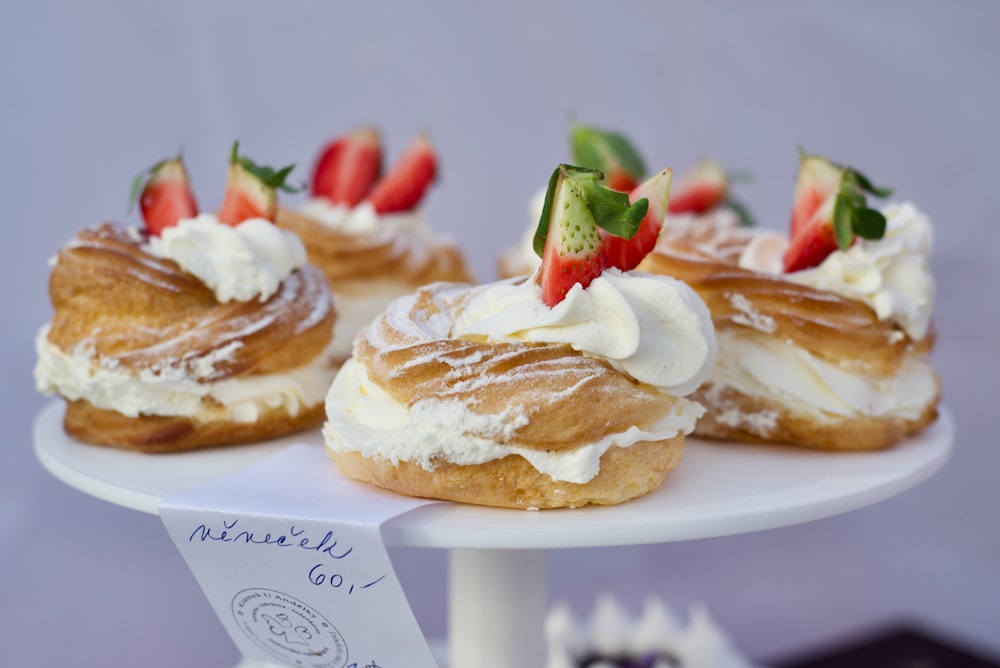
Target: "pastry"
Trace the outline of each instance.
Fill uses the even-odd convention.
[[[643,260],[641,268],[684,280],[702,296],[713,314],[720,356],[711,377],[694,395],[708,410],[694,432],[700,436],[754,441],[783,442],[830,450],[867,450],[885,448],[926,427],[936,418],[940,387],[929,358],[935,338],[931,317],[935,285],[928,264],[932,233],[930,221],[910,203],[891,204],[879,210],[868,208],[866,196],[889,195],[856,171],[833,164],[820,157],[803,155],[797,180],[790,235],[710,221],[688,226],[665,226],[654,251]]]
[[[669,169],[650,180],[637,201],[599,185],[600,172],[560,165],[551,178],[535,246],[545,255],[537,274],[480,286],[438,282],[396,300],[355,339],[353,354],[338,373],[327,399],[326,443],[340,470],[350,477],[410,495],[495,506],[530,509],[619,503],[654,490],[681,459],[684,438],[703,409],[685,398],[706,377],[714,361],[715,346],[709,313],[697,295],[683,283],[666,277],[633,273],[606,261],[605,242],[612,234],[632,234],[643,216],[662,216],[671,182]]]
[[[143,230],[108,223],[82,231],[59,251],[48,286],[54,313],[37,337],[36,383],[41,393],[62,395],[67,403],[64,423],[67,434],[86,442],[146,452],[168,452],[208,446],[256,441],[316,425],[323,420],[323,400],[334,374],[330,350],[336,311],[322,272],[306,264],[301,240],[272,224],[276,201],[275,188],[281,188],[290,168],[278,172],[252,164],[234,144],[224,202],[218,215],[199,213],[180,158],[162,161],[147,172],[139,199],[146,225]]]
[[[439,281],[472,281],[472,276],[457,245],[450,240],[432,233],[418,207],[437,175],[437,158],[428,138],[420,134],[385,176],[381,176],[382,151],[378,134],[374,130],[364,128],[337,139],[325,147],[317,161],[311,185],[311,197],[298,212],[284,207],[278,211],[277,224],[293,231],[304,240],[309,261],[324,272],[338,300],[339,313],[336,355],[341,361],[349,356],[354,334],[384,309],[390,301],[428,283]]]
[[[718,220],[718,224],[729,226],[754,224],[746,207],[732,197],[731,186],[732,179],[728,172],[716,162],[707,159],[699,162],[672,185],[668,207],[669,229],[697,224],[707,217]],[[577,124],[571,131],[571,145],[574,163],[602,171],[606,185],[622,192],[630,192],[640,184],[647,175],[642,158],[626,137],[620,134]],[[533,249],[534,230],[540,215],[545,194],[544,188],[531,197],[528,208],[529,224],[519,243],[504,250],[496,260],[499,277],[504,278],[530,274],[537,268],[540,259]]]

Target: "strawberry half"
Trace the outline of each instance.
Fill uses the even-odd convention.
[[[790,237],[795,237],[797,233],[812,217],[829,196],[837,192],[840,187],[844,169],[817,155],[806,155],[800,148],[800,163],[796,181],[790,228]]]
[[[856,238],[879,239],[885,235],[886,219],[879,211],[868,207],[864,192],[883,198],[892,193],[890,189],[876,187],[858,171],[831,163],[817,156],[803,156],[797,181],[796,194],[810,201],[801,204],[798,199],[793,207],[792,229],[789,244],[783,259],[784,272],[794,272],[818,266],[833,252],[848,249]],[[837,171],[838,177],[832,191],[814,208],[812,202],[819,190],[813,187],[818,174],[825,186],[829,186],[830,174]],[[796,226],[795,215],[813,208],[811,216]],[[805,183],[804,188],[799,188],[800,183]]]
[[[793,272],[817,266],[823,262],[829,255],[839,249],[833,226],[833,214],[835,195],[831,195],[828,199],[823,202],[806,223],[800,225],[797,233],[791,237],[783,259],[784,272]]]
[[[668,168],[655,175],[632,190],[629,195],[630,202],[635,203],[645,197],[648,201],[648,209],[634,235],[629,239],[601,230],[603,241],[606,265],[626,271],[635,268],[656,245],[668,208],[673,203],[670,194],[673,171]]]
[[[701,214],[707,212],[725,202],[728,196],[729,180],[727,173],[721,165],[709,160],[703,160],[695,165],[693,169],[682,177],[674,188],[670,198],[669,209],[671,213],[686,213]]]
[[[599,227],[630,238],[647,212],[648,202],[644,199],[630,204],[628,196],[601,185],[604,174],[597,170],[561,164],[550,178],[542,213],[534,239],[534,250],[543,258],[538,276],[544,302],[551,308],[562,301],[573,286],[580,283],[585,289],[605,269],[605,253]]]
[[[437,175],[437,158],[428,136],[419,134],[385,176],[374,185],[368,198],[379,214],[407,211],[414,209],[422,199]]]
[[[167,227],[176,225],[180,219],[195,217],[198,213],[198,209],[181,156],[171,159],[163,160],[138,176],[133,185],[132,201],[138,200],[142,216],[150,233],[158,236]]]
[[[381,173],[382,161],[382,151],[379,133],[373,128],[359,128],[348,134],[334,140],[324,147],[314,169],[311,190],[312,196],[325,198],[333,204],[354,207],[366,196]]]
[[[218,215],[220,222],[235,226],[251,218],[263,218],[273,222],[277,211],[277,188],[288,192],[298,191],[286,185],[286,180],[295,165],[291,165],[276,171],[269,167],[256,165],[248,158],[238,154],[238,142],[233,143],[230,158],[230,167],[222,206]]]
[[[605,175],[605,182],[610,188],[623,192],[629,192],[639,185],[646,173],[646,169],[640,156],[627,138],[619,134],[581,125],[575,125],[571,131],[571,145],[574,164],[602,171]]]

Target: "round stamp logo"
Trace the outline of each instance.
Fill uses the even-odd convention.
[[[348,648],[342,635],[327,619],[309,605],[293,597],[274,590],[253,588],[241,591],[233,598],[231,609],[234,618],[246,635],[265,651],[291,665],[307,668],[343,668],[348,662]]]

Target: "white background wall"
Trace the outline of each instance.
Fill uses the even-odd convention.
[[[432,222],[462,242],[482,279],[493,279],[495,252],[517,239],[526,223],[526,201],[567,153],[568,118],[625,131],[640,147],[651,169],[669,165],[681,170],[707,155],[756,177],[738,191],[766,226],[783,227],[788,217],[798,144],[853,164],[920,205],[936,222],[938,365],[958,433],[956,453],[942,473],[911,492],[864,510],[802,526],[694,543],[552,552],[551,595],[588,611],[597,592],[612,591],[632,607],[650,590],[683,611],[694,601],[705,602],[742,648],[757,658],[771,658],[906,617],[1000,653],[1000,530],[995,439],[998,305],[995,273],[1000,231],[996,216],[1000,48],[996,37],[1000,8],[996,3],[866,2],[513,2],[495,3],[184,1],[170,3],[42,0],[0,9],[0,188],[5,206],[0,284],[3,335],[0,416],[8,441],[0,456],[0,666],[226,666],[238,657],[156,518],[112,506],[63,486],[41,469],[31,451],[31,422],[45,400],[34,392],[32,338],[49,314],[46,260],[79,229],[110,219],[137,222],[125,209],[132,176],[182,146],[203,208],[220,203],[228,148],[237,137],[248,154],[273,165],[297,162],[304,177],[320,143],[363,122],[381,127],[391,157],[420,129],[430,130],[442,158],[442,180],[425,205]],[[397,567],[428,635],[442,636],[446,627],[445,554],[433,551],[397,550]]]

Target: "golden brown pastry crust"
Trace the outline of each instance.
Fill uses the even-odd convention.
[[[350,477],[407,495],[498,507],[526,509],[574,508],[586,505],[613,505],[641,496],[658,488],[668,472],[679,464],[683,455],[684,436],[653,442],[638,442],[627,448],[612,447],[602,456],[599,475],[587,483],[579,484],[555,481],[549,476],[534,469],[525,459],[515,455],[477,465],[461,466],[444,462],[431,472],[417,465],[402,460],[397,466],[382,458],[365,458],[356,452],[331,453],[341,472]]]
[[[258,442],[315,427],[322,422],[324,415],[323,403],[309,407],[293,417],[282,408],[270,408],[261,410],[255,423],[244,423],[226,420],[203,422],[187,417],[145,415],[133,418],[111,410],[99,408],[86,401],[68,401],[64,421],[64,428],[69,435],[83,442],[152,454],[177,452],[213,446],[235,445]]]
[[[309,262],[323,270],[336,294],[365,295],[365,286],[376,280],[391,280],[413,289],[437,281],[472,282],[473,278],[458,247],[450,242],[431,242],[408,235],[401,237],[386,230],[371,234],[347,234],[331,229],[312,219],[288,208],[280,208],[276,220],[277,224],[296,233],[305,243]]]
[[[640,384],[611,366],[606,360],[587,356],[565,345],[483,342],[442,337],[440,328],[446,323],[448,330],[470,293],[466,285],[436,284],[419,289],[405,311],[398,300],[356,338],[354,358],[366,368],[369,378],[400,403],[411,405],[421,400],[455,400],[468,407],[471,412],[485,416],[499,415],[513,407],[523,407],[525,423],[506,432],[507,441],[529,448],[551,451],[575,448],[582,443],[592,443],[635,426],[646,430],[674,409],[678,400],[649,385]]]
[[[267,301],[219,303],[210,289],[169,260],[148,254],[141,247],[142,233],[108,224],[82,232],[60,252],[48,286],[54,312],[47,340],[67,353],[83,345],[92,346],[96,355],[134,373],[170,365],[193,376],[200,362],[228,348],[228,352],[213,362],[213,374],[198,379],[207,382],[287,372],[308,365],[325,350],[331,339],[336,313],[324,278],[317,269],[307,266],[293,272]],[[315,425],[322,419],[322,404],[306,407],[299,416],[289,416],[284,409],[264,410],[256,423],[237,423],[227,418],[196,419],[155,416],[127,417],[80,400],[68,402],[65,424],[69,434],[88,442],[153,452],[256,440]],[[204,399],[211,414],[214,400]]]
[[[743,269],[736,264],[740,254],[756,233],[752,229],[714,226],[711,221],[669,230],[669,218],[654,252],[647,256],[638,269],[671,276],[687,282],[708,305],[722,346],[727,332],[736,332],[741,339],[775,339],[803,349],[818,358],[855,373],[886,378],[896,375],[907,361],[928,356],[936,338],[933,330],[922,340],[914,341],[898,326],[887,320],[880,320],[866,304],[774,276]],[[790,443],[813,448],[836,450],[870,450],[886,448],[932,424],[937,414],[937,395],[914,419],[872,415],[849,418],[827,416],[822,421],[810,414],[795,410],[774,397],[750,396],[731,387],[719,385],[709,380],[691,396],[708,410],[696,425],[694,435],[715,438]],[[771,421],[734,420],[733,415],[771,415]]]
[[[934,422],[938,416],[937,399],[927,404],[919,415],[908,419],[890,416],[859,416],[847,418],[830,416],[819,422],[813,415],[798,411],[774,399],[747,395],[729,386],[718,386],[708,381],[690,396],[707,408],[707,412],[696,425],[695,434],[700,437],[771,443],[785,443],[822,450],[843,451],[866,451],[884,449],[894,445],[906,437],[918,433]],[[747,416],[767,414],[774,416],[774,422],[764,427],[754,420],[728,420],[722,417],[735,414]]]
[[[486,342],[447,338],[451,325],[469,295],[468,286],[438,283],[419,289],[411,300],[398,300],[355,339],[355,360],[364,366],[369,378],[399,403],[410,406],[421,400],[458,401],[471,413],[484,417],[482,431],[466,433],[501,443],[550,452],[568,450],[635,427],[647,429],[678,409],[678,400],[649,385],[640,384],[610,366],[605,360],[586,356],[564,345]],[[683,434],[672,438],[610,450],[604,455],[599,475],[582,486],[556,482],[516,455],[482,465],[462,466],[440,461],[433,472],[403,461],[398,467],[380,459],[364,459],[355,454],[334,455],[346,474],[407,494],[509,507],[555,507],[593,503],[618,503],[656,488],[667,471],[678,463],[683,445]],[[513,409],[523,418],[498,435],[488,418],[505,414]]]

